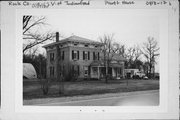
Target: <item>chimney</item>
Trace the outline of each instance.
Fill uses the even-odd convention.
[[[56,42],[60,41],[59,40],[59,32],[56,32]]]

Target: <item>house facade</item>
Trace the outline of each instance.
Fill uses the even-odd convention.
[[[73,35],[73,36],[60,40],[59,39],[59,33],[56,33],[56,42],[43,46],[46,50],[47,54],[47,73],[46,73],[48,78],[55,78],[55,80],[58,76],[58,74],[63,76],[64,77],[66,81],[74,79],[85,79],[85,78],[89,79],[95,78],[93,79],[98,79],[103,78],[105,74],[106,68],[103,61],[102,56],[101,50],[102,44],[99,42]],[[111,76],[115,78],[118,77],[124,77],[124,59],[121,57],[115,56],[109,66],[109,72]]]

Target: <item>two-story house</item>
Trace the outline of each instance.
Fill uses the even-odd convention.
[[[90,78],[94,78],[98,79],[104,76],[104,72],[106,68],[103,63],[102,55],[101,51],[102,43],[84,38],[77,36],[74,35],[70,37],[60,40],[59,39],[59,34],[57,31],[56,36],[56,42],[44,46],[45,49],[46,47],[47,55],[47,77],[50,78],[57,78],[57,75],[60,74],[64,76],[66,81],[70,80],[75,77],[79,79]],[[125,59],[121,57],[116,55],[113,59],[112,63],[110,65],[110,72],[113,77],[124,77],[124,61]],[[58,70],[57,65],[59,65],[59,69]],[[59,50],[59,53],[56,51]],[[56,54],[58,53],[59,55]],[[56,63],[59,62],[58,64]]]

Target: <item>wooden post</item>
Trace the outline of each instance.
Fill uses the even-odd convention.
[[[98,80],[100,78],[99,71],[99,66],[97,67],[98,71]]]

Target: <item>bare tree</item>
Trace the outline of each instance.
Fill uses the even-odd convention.
[[[156,62],[155,57],[159,56],[158,50],[159,52],[158,42],[152,37],[148,37],[148,38],[147,42],[143,44],[143,49],[141,50],[147,61],[148,65],[148,75],[151,79],[152,75],[152,69],[154,66]],[[154,69],[153,72],[154,74]]]
[[[137,45],[135,46],[134,47],[135,50],[134,55],[134,61],[138,60],[142,54],[142,52],[139,46]]]
[[[137,66],[135,64],[138,60],[139,62],[139,59],[142,53],[138,45],[135,45],[137,46],[127,48],[125,52],[124,51],[124,56],[126,59],[127,64],[127,68],[134,68],[133,66],[136,66],[135,69]]]
[[[56,35],[52,32],[48,30],[46,26],[49,25],[46,22],[46,18],[44,16],[40,16],[24,15],[23,18],[23,24],[22,29],[23,29],[22,33],[23,37],[23,55],[28,54],[32,57],[37,56],[35,55],[39,47],[38,45],[42,44],[43,43],[48,40],[53,40],[55,36]],[[40,78],[39,81],[44,95],[48,94],[49,88],[49,82],[51,82],[47,79],[43,79],[42,77],[42,73],[41,69],[42,67],[41,62],[42,64],[42,59],[41,56],[38,62],[39,63],[38,66],[40,68],[38,68],[40,76],[38,77]]]
[[[126,58],[126,55],[127,57],[125,50],[126,52],[126,46],[124,45],[118,44],[120,43],[116,43],[114,44],[116,51],[116,53],[121,56],[125,58]]]
[[[106,67],[105,71],[106,69],[105,76],[105,82],[108,83],[109,70],[110,64],[115,53],[116,53],[117,49],[115,48],[115,44],[113,43],[114,37],[113,39],[114,35],[113,34],[109,35],[107,35],[105,34],[104,36],[99,38],[100,40],[103,45],[101,49],[101,50],[103,54],[103,58],[102,58],[104,63],[105,69]]]
[[[23,53],[27,50],[31,48],[48,40],[52,40],[55,36],[55,34],[54,33],[50,31],[46,31],[46,33],[43,27],[48,24],[46,23],[45,22],[46,18],[43,16],[38,17],[36,16],[27,15],[23,16],[23,41],[24,39],[23,44]],[[43,31],[45,32],[42,32]]]

